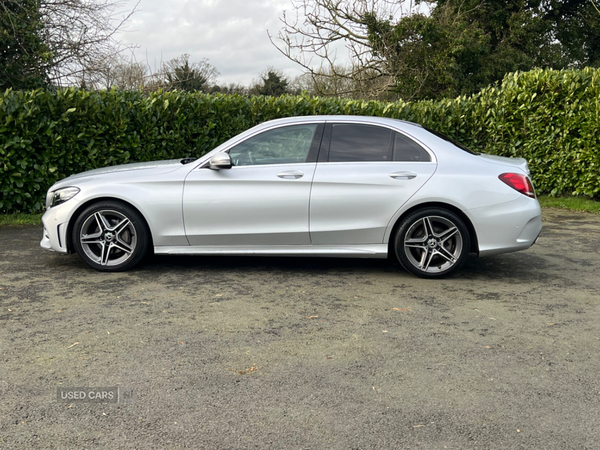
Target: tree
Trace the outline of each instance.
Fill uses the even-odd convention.
[[[395,25],[388,20],[381,20],[370,14],[365,15],[369,40],[373,54],[384,62],[385,70],[389,73],[385,87],[406,100],[457,96],[462,93],[473,92],[488,84],[488,80],[483,81],[481,87],[473,77],[480,73],[480,63],[489,50],[488,45],[488,37],[477,27],[465,20],[465,13],[455,10],[449,5],[435,10],[431,15],[415,14],[404,18]],[[378,72],[372,72],[374,79],[378,78]]]
[[[304,91],[311,95],[326,97],[330,96],[339,97],[346,97],[351,93],[356,91],[350,79],[339,77],[332,77],[328,68],[325,67],[320,70],[318,70],[313,73],[305,73],[299,76],[294,80],[293,84],[298,91]],[[336,71],[343,74],[345,68],[337,66]]]
[[[288,81],[280,71],[269,67],[260,77],[260,81],[250,88],[250,94],[255,95],[274,96],[280,96],[289,93]]]
[[[164,88],[168,90],[198,91],[207,92],[214,81],[219,74],[218,70],[208,62],[208,59],[204,58],[200,62],[190,63],[189,60],[190,54],[184,54],[180,56],[172,59],[166,63],[163,63],[159,77]]]
[[[230,95],[235,95],[233,94],[242,95],[248,95],[248,88],[238,83],[231,83],[228,85],[215,85],[210,88],[210,93],[220,93]]]
[[[82,73],[98,66],[98,61],[119,54],[123,49],[122,44],[114,39],[115,34],[133,13],[135,8],[123,18],[119,18],[120,1],[116,0],[3,0],[0,4],[0,54],[2,58],[4,78],[0,80],[4,84],[24,88],[40,85],[40,81],[57,86],[81,83]],[[9,73],[24,75],[19,83],[12,81],[15,77],[8,77]]]
[[[125,91],[145,89],[147,82],[150,78],[147,71],[147,67],[144,63],[134,62],[121,62],[115,66],[114,71],[113,71],[115,80],[113,86],[120,90],[124,90]]]
[[[325,97],[340,97],[345,98],[368,99],[373,98],[372,92],[378,91],[376,84],[382,81],[376,78],[369,80],[350,77],[352,67],[339,65],[332,69],[326,66],[312,72],[307,72],[299,76],[292,82],[293,90],[300,92],[304,91],[311,95]],[[388,93],[380,93],[377,98],[383,100],[396,100],[398,97]]]
[[[281,19],[284,26],[279,33],[277,44],[271,35],[270,40],[284,55],[304,68],[314,81],[323,84],[344,84],[354,86],[369,86],[373,80],[373,91],[368,93],[368,97],[376,97],[394,85],[393,75],[387,66],[384,58],[371,48],[367,26],[367,15],[378,17],[388,17],[397,15],[398,11],[397,3],[385,0],[375,2],[368,0],[299,0],[294,3],[295,9],[290,15],[285,11]],[[350,66],[339,63],[337,53],[342,42],[350,57]],[[354,87],[351,94],[358,94]],[[346,80],[345,84],[338,80]]]
[[[512,60],[528,61],[533,66],[548,68],[561,68],[569,66],[581,67],[591,65],[597,65],[600,61],[600,20],[595,13],[593,2],[578,0],[485,0],[439,0],[435,9],[446,6],[456,8],[460,6],[470,10],[467,19],[479,27],[489,38],[490,54],[496,57],[495,65],[499,59],[502,64],[510,66]]]
[[[118,9],[120,5],[119,0],[39,0],[41,18],[44,25],[42,36],[52,53],[52,64],[49,71],[50,80],[56,85],[68,85],[74,83],[84,71],[88,71],[96,65],[98,61],[108,58],[113,58],[124,50],[123,45],[114,38],[115,34],[135,11],[135,8],[120,19]]]
[[[119,54],[115,55],[110,55],[97,61],[91,66],[86,67],[84,71],[77,77],[79,85],[90,90],[98,90],[115,88],[123,91],[146,89],[147,84],[151,84],[151,78],[148,74],[147,66],[145,64],[132,61],[127,61]]]
[[[276,45],[282,53],[305,68],[314,78],[325,77],[350,80],[354,96],[376,98],[390,91],[405,99],[425,99],[469,94],[501,79],[508,72],[529,70],[535,67],[553,68],[576,67],[600,64],[600,15],[595,14],[594,3],[572,0],[440,0],[435,3],[424,1],[417,4],[430,6],[427,15],[412,7],[406,12],[395,1],[347,0],[299,0],[295,17],[284,14],[282,21],[284,25]],[[344,42],[350,57],[350,70],[340,70],[335,47]],[[312,67],[315,60],[320,61],[318,70]]]
[[[545,20],[553,25],[554,37],[560,42],[561,48],[566,54],[570,65],[580,68],[585,66],[600,67],[600,15],[597,10],[597,1],[592,0],[588,2],[575,0],[552,0],[553,8],[547,11],[545,15]]]
[[[51,59],[51,54],[41,35],[43,27],[37,4],[34,0],[3,0],[0,4],[0,89],[10,88],[17,89],[29,89],[41,87],[48,84],[47,69]]]

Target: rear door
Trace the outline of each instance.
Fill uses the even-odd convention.
[[[385,231],[392,217],[400,208],[435,173],[436,165],[434,157],[412,138],[389,128],[377,125],[352,123],[333,123],[326,126],[318,164],[315,172],[310,203],[310,236],[313,244],[379,244],[383,242]]]

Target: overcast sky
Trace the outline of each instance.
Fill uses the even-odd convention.
[[[219,84],[239,83],[247,85],[269,66],[282,70],[286,76],[292,78],[301,73],[300,67],[287,59],[271,44],[267,35],[267,30],[276,37],[281,27],[280,18],[283,10],[292,10],[291,0],[229,0],[225,1],[213,0],[141,0],[136,11],[116,38],[126,43],[139,47],[134,51],[137,62],[146,60],[152,69],[158,68],[161,61],[167,61],[184,53],[189,53],[192,62],[206,58],[221,74],[218,79]],[[136,0],[126,0],[122,2],[122,10],[130,10],[135,6]]]

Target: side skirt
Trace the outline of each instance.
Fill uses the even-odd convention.
[[[322,257],[346,257],[369,258],[386,258],[388,253],[388,244],[373,244],[369,245],[334,245],[330,246],[324,245],[285,245],[263,246],[154,246],[154,254],[201,255],[249,255],[272,256],[299,256]]]

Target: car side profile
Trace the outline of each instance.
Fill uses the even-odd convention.
[[[93,170],[65,178],[49,188],[41,247],[61,253],[77,253],[89,266],[102,271],[122,271],[137,265],[149,250],[159,254],[315,256],[382,258],[394,255],[406,270],[425,279],[446,276],[461,268],[470,253],[483,256],[528,249],[542,231],[541,210],[532,185],[526,160],[473,153],[445,136],[416,124],[388,118],[349,116],[305,116],[267,121],[234,137],[197,160],[177,160],[130,164]]]

